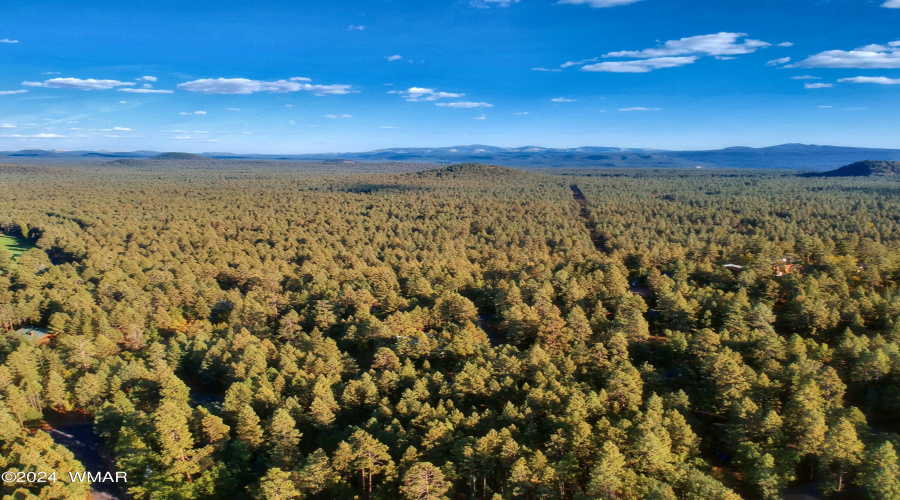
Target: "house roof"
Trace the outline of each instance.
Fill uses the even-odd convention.
[[[15,334],[25,335],[34,339],[42,339],[47,336],[51,333],[48,329],[35,328],[28,328],[22,328],[14,332]]]

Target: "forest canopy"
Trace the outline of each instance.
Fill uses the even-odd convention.
[[[128,473],[127,493],[138,499],[290,498],[775,499],[794,487],[850,498],[900,499],[900,181],[890,178],[808,178],[758,171],[576,170],[564,175],[467,164],[419,172],[373,173],[371,164],[350,172],[342,164],[297,168],[192,160],[179,164],[34,167],[0,166],[0,233],[24,246],[17,256],[0,246],[0,470],[81,470],[84,465],[40,427],[47,415],[88,414],[110,454],[111,467]],[[82,498],[86,484],[2,484],[2,498]],[[24,327],[48,332],[39,340],[20,333]]]

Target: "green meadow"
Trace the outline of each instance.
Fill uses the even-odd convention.
[[[29,249],[35,246],[31,243],[23,238],[1,233],[0,234],[0,246],[12,253],[13,258],[16,259],[24,252]]]

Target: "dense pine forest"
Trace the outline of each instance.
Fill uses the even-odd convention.
[[[834,498],[900,499],[900,178],[804,178],[781,172],[709,170],[610,170],[526,171],[470,164],[414,172],[400,165],[385,174],[370,166],[319,165],[308,169],[249,163],[158,164],[100,166],[0,166],[0,231],[15,253],[0,247],[0,471],[83,471],[86,467],[58,442],[47,422],[75,414],[91,418],[109,468],[129,475],[120,493],[134,499],[697,499],[777,499],[796,489]],[[46,484],[3,483],[2,499],[81,499],[90,485],[66,480]]]

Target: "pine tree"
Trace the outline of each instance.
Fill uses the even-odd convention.
[[[268,429],[267,442],[271,443],[270,452],[270,456],[273,464],[284,470],[291,470],[298,457],[298,453],[297,446],[302,435],[296,428],[296,422],[285,409],[277,409],[269,424]]]
[[[891,442],[887,441],[878,446],[873,446],[866,455],[861,479],[858,483],[865,487],[873,499],[884,500],[900,500],[900,459]]]
[[[291,473],[276,467],[268,470],[266,474],[260,481],[260,497],[266,500],[277,500],[298,498],[302,495],[297,489],[291,478]]]
[[[606,441],[603,445],[602,450],[597,460],[597,465],[591,470],[588,488],[589,494],[606,499],[613,499],[618,497],[624,484],[623,479],[626,463],[625,458],[620,452],[617,446],[611,441]]]
[[[828,432],[824,441],[822,459],[823,464],[829,471],[830,480],[826,490],[839,493],[843,491],[845,475],[855,467],[860,464],[863,457],[864,447],[863,443],[859,440],[855,427],[849,420],[842,418]]]
[[[428,462],[420,462],[411,466],[404,475],[402,481],[400,488],[401,493],[408,499],[413,500],[442,500],[448,498],[445,496],[451,485],[444,479],[444,475],[441,469]]]

